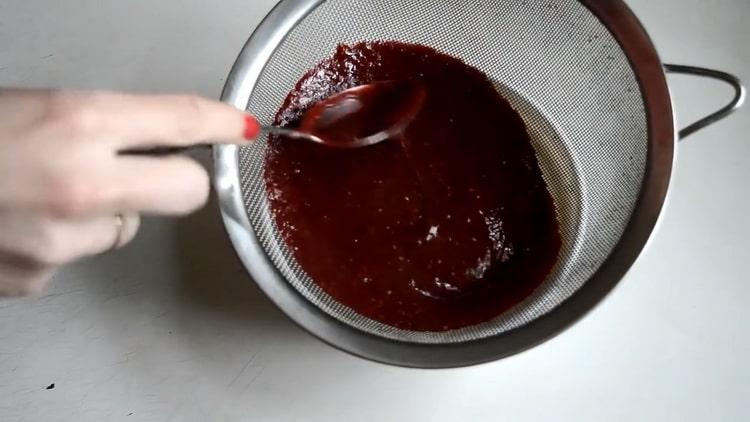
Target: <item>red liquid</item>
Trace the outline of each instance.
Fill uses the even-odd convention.
[[[350,87],[386,80],[416,80],[426,90],[422,109],[400,137],[371,147],[345,150],[281,138],[272,139],[266,159],[265,178],[275,222],[300,265],[326,293],[364,316],[402,329],[422,331],[444,331],[487,321],[524,300],[542,283],[556,261],[561,243],[554,206],[542,177],[524,123],[483,73],[429,47],[389,42],[340,46],[334,55],[307,73],[292,91],[277,115],[275,124],[297,126],[307,107]]]

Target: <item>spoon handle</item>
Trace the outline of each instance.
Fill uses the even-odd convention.
[[[324,143],[324,141],[318,137],[310,133],[278,126],[268,125],[270,126],[261,126],[261,134],[266,135],[270,134],[283,136],[294,139],[300,139],[308,141],[315,143]]]
[[[145,148],[135,148],[120,150],[117,154],[121,156],[163,157],[182,153],[197,149],[210,149],[213,144],[196,144],[198,145],[184,146],[157,146]]]
[[[157,146],[142,148],[130,148],[118,151],[118,155],[123,156],[135,156],[158,157],[168,156],[182,153],[197,149],[209,149],[216,144],[208,143],[186,146]],[[295,130],[273,126],[264,126],[260,128],[262,134],[275,134],[297,139],[304,139],[312,142],[323,143],[320,139],[312,135]],[[246,140],[241,143],[237,143],[238,146],[246,145]]]

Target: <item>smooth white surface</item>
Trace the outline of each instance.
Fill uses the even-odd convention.
[[[380,421],[415,420],[454,421],[747,420],[750,416],[750,340],[746,323],[750,320],[749,239],[750,109],[746,108],[726,121],[701,132],[680,147],[669,208],[649,250],[611,296],[589,316],[562,335],[526,353],[494,363],[466,369],[431,371],[399,369],[362,361],[321,344],[292,325],[258,292],[234,257],[214,204],[187,220],[149,220],[135,243],[121,253],[92,260],[62,272],[43,298],[0,301],[0,420],[142,421],[243,420],[272,421]],[[0,5],[0,85],[125,89],[141,91],[189,91],[217,98],[234,57],[274,0],[177,1],[1,0]],[[746,0],[631,0],[631,4],[652,35],[665,61],[706,66],[734,72],[750,82],[750,3]],[[680,120],[686,123],[724,101],[730,91],[680,77],[672,80]]]

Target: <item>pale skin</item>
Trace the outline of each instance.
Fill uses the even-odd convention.
[[[210,187],[208,174],[202,166],[186,156],[152,157],[120,156],[118,150],[156,145],[185,146],[208,142],[237,142],[248,135],[246,113],[222,103],[195,96],[175,95],[148,96],[117,93],[0,89],[0,295],[15,296],[41,292],[55,271],[68,263],[122,247],[134,238],[138,230],[141,215],[179,216],[195,211],[207,201]]]

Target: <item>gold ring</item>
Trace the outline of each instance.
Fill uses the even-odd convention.
[[[123,213],[118,213],[113,217],[115,217],[116,237],[109,251],[114,251],[120,247],[123,241],[125,225],[125,219]]]

